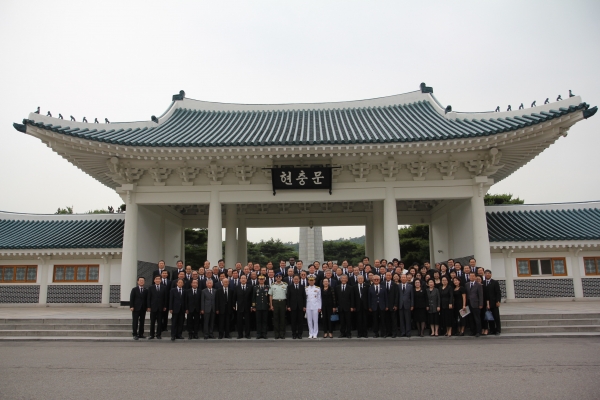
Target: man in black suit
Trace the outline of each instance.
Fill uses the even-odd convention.
[[[147,311],[150,312],[150,318],[151,322],[149,339],[154,339],[156,331],[156,339],[162,339],[161,335],[162,333],[162,313],[167,310],[167,294],[168,292],[166,287],[161,285],[161,277],[157,275],[154,278],[154,285],[152,285],[148,288]],[[155,325],[157,329],[155,331]]]
[[[179,274],[180,272],[184,272],[185,274],[184,264],[182,260],[178,260],[176,264],[177,264],[177,270],[172,272],[171,279],[174,280],[179,279]]]
[[[219,317],[219,339],[230,338],[230,323],[233,311],[234,304],[233,300],[234,294],[234,290],[229,287],[229,279],[225,277],[222,281],[222,287],[216,291],[215,307],[216,313]]]
[[[470,309],[470,316],[471,336],[479,337],[481,332],[481,319],[480,312],[484,305],[483,288],[476,280],[476,275],[474,272],[470,272],[469,279],[470,277],[470,282],[466,284],[465,288],[466,290],[467,298]]]
[[[354,307],[356,311],[356,315],[357,333],[358,338],[367,338],[368,334],[367,319],[368,307],[368,286],[364,282],[364,277],[361,275],[357,275],[357,284],[353,287],[354,293]]]
[[[208,279],[206,283],[206,288],[202,291],[201,296],[201,313],[204,319],[204,339],[213,338],[213,334],[215,315],[216,305],[215,303],[216,291],[213,287],[213,283],[212,279]]]
[[[187,320],[188,335],[189,335],[188,339],[198,339],[199,326],[200,320],[201,295],[198,286],[198,280],[192,280],[191,288],[186,291],[185,299]]]
[[[386,306],[385,316],[386,326],[386,337],[396,338],[397,334],[397,315],[398,293],[398,287],[396,283],[392,280],[392,273],[388,271],[385,276],[385,281],[383,284],[386,290],[387,301]]]
[[[171,340],[175,342],[175,339],[183,339],[182,335],[185,312],[185,304],[183,284],[183,279],[176,280],[177,286],[170,291],[169,306],[169,311],[172,315],[171,330]]]
[[[233,302],[237,315],[237,323],[238,339],[247,338],[245,339],[250,339],[250,317],[252,298],[252,291],[251,286],[247,284],[247,278],[243,274],[240,278],[240,284],[235,288]]]
[[[377,339],[380,335],[380,329],[382,337],[384,335],[385,323],[385,311],[387,311],[387,293],[385,287],[381,287],[380,282],[380,275],[373,275],[373,283],[369,288],[369,310],[373,316],[372,320],[374,335]]]
[[[354,310],[354,294],[351,286],[347,284],[348,279],[346,275],[342,275],[340,284],[335,287],[338,308],[338,312],[340,320],[340,338],[345,338],[343,337],[351,338],[351,314]]]
[[[158,263],[158,269],[153,271],[153,278],[157,276],[162,277],[162,271],[166,271],[165,266],[165,262],[162,260],[161,259]]]
[[[299,284],[299,278],[296,274],[294,277],[292,285],[289,284],[286,295],[287,296],[286,303],[287,309],[290,313],[292,335],[293,339],[302,339],[304,321],[304,314],[306,310],[306,294],[305,287]]]
[[[407,278],[406,274],[402,274],[400,283],[398,286],[398,306],[400,322],[400,335],[402,336],[411,337],[411,312],[414,308],[414,301],[413,288],[411,284],[407,283]]]
[[[487,292],[487,309],[491,311],[494,319],[494,321],[489,321],[490,330],[490,334],[493,333],[497,336],[501,334],[501,322],[500,318],[499,309],[501,302],[501,295],[502,297],[500,286],[498,282],[492,278],[492,273],[489,269],[485,271],[485,282],[484,280],[485,289]]]
[[[169,274],[166,269],[162,271],[161,284],[165,291],[165,309],[162,313],[162,321],[161,327],[163,332],[168,330],[169,303],[171,286],[171,280],[168,278]]]
[[[138,340],[140,338],[144,339],[144,326],[147,307],[147,292],[144,288],[145,279],[142,277],[138,277],[137,286],[132,289],[130,295],[130,309],[132,313],[132,332],[134,340]]]

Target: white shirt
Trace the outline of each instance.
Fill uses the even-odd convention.
[[[320,288],[313,285],[314,286],[306,286],[305,290],[306,292],[307,299],[306,310],[316,310],[321,309],[322,305],[321,296],[321,292]]]

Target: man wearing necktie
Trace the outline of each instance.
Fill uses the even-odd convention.
[[[207,279],[206,284],[206,288],[202,291],[201,296],[201,306],[200,313],[202,314],[204,321],[204,325],[203,329],[204,333],[204,339],[210,339],[214,338],[213,335],[214,324],[216,307],[216,291],[213,287],[213,283],[212,279]]]
[[[157,276],[162,277],[162,273],[165,269],[165,262],[162,260],[161,259],[158,263],[158,269],[153,271],[153,279]]]
[[[386,309],[385,313],[386,329],[386,337],[396,338],[397,334],[397,314],[398,292],[398,287],[392,279],[392,273],[388,271],[385,275],[385,286],[387,298]]]
[[[169,311],[172,315],[171,330],[171,340],[175,342],[175,339],[183,339],[182,335],[183,331],[183,325],[185,313],[185,308],[183,286],[184,282],[183,279],[178,279],[175,288],[171,289],[169,304]]]
[[[288,312],[290,312],[290,321],[293,339],[302,339],[304,320],[304,314],[306,310],[306,293],[305,288],[302,284],[301,286],[299,277],[296,275],[293,279],[293,283],[288,288],[286,295],[286,304]]]
[[[229,279],[225,277],[222,281],[222,288],[219,288],[216,293],[215,306],[216,314],[219,315],[218,321],[219,329],[219,339],[230,338],[230,322],[233,309],[233,293],[229,286]]]
[[[144,287],[145,280],[143,277],[139,277],[136,286],[131,290],[130,297],[130,309],[132,313],[132,331],[134,340],[143,339],[145,318],[147,307],[147,293]]]
[[[200,311],[201,305],[200,292],[198,288],[199,280],[193,280],[191,283],[191,288],[186,291],[185,301],[186,307],[187,322],[188,334],[188,339],[198,339],[199,326],[200,320]]]
[[[399,286],[398,301],[398,306],[400,322],[400,335],[402,336],[411,337],[411,312],[414,308],[414,303],[413,288],[411,284],[407,282],[407,277],[404,273],[401,277],[401,281]]]
[[[150,317],[151,323],[149,340],[154,339],[156,334],[156,339],[161,339],[162,329],[162,313],[167,310],[166,303],[166,297],[167,290],[165,286],[161,285],[161,276],[154,276],[154,284],[150,286],[148,290],[147,311],[150,312]]]
[[[368,288],[365,284],[364,280],[364,276],[358,275],[357,280],[358,278],[357,285],[353,288],[354,292],[354,307],[356,311],[357,336],[360,338],[367,338],[368,334],[367,314],[368,310]]]
[[[176,264],[177,266],[177,270],[175,271],[173,271],[171,279],[174,280],[178,279],[179,277],[179,273],[181,272],[185,272],[183,261],[179,260]]]
[[[380,329],[382,337],[384,335],[385,327],[385,311],[387,311],[387,293],[385,287],[381,287],[379,275],[373,275],[373,283],[369,288],[369,310],[372,314],[373,320],[373,325],[374,337],[377,338],[380,336]]]
[[[161,328],[163,332],[168,331],[168,327],[169,305],[171,285],[171,280],[168,278],[169,274],[165,268],[162,273],[161,286],[163,286],[165,294],[165,309],[162,313]]]
[[[237,323],[238,339],[247,338],[245,339],[250,339],[250,311],[252,299],[252,293],[251,286],[247,284],[247,278],[243,274],[240,279],[240,284],[235,288],[233,300],[234,308],[236,310],[237,318]]]
[[[469,277],[469,281],[465,287],[467,294],[468,303],[471,311],[469,315],[472,318],[470,319],[471,335],[474,336],[479,337],[481,333],[481,325],[480,310],[484,307],[483,286],[476,281],[476,276],[475,272],[470,272]],[[468,269],[468,266],[464,267]]]
[[[346,275],[342,275],[340,280],[341,282],[336,287],[336,296],[340,321],[340,338],[351,338],[351,314],[354,310],[354,294],[352,288],[348,283],[348,278]]]

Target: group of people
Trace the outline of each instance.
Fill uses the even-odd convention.
[[[144,328],[146,313],[150,312],[150,331],[148,339],[162,339],[162,333],[168,330],[169,314],[171,322],[170,336],[172,341],[183,338],[184,326],[190,339],[198,339],[201,331],[205,339],[213,339],[216,326],[219,339],[230,338],[231,332],[236,330],[238,339],[250,339],[251,330],[256,331],[256,339],[266,339],[268,330],[273,331],[275,339],[285,339],[287,324],[291,325],[292,339],[302,339],[305,325],[308,327],[308,338],[316,339],[322,330],[322,338],[331,338],[339,321],[339,338],[351,338],[354,330],[358,338],[367,338],[371,329],[373,337],[411,337],[414,330],[422,338],[428,329],[431,336],[463,336],[467,326],[472,336],[501,334],[500,314],[501,292],[499,283],[493,279],[491,271],[477,266],[473,257],[465,267],[451,259],[431,266],[428,261],[408,267],[400,260],[375,260],[372,266],[367,256],[354,267],[344,260],[339,266],[331,261],[322,263],[316,261],[305,268],[302,261],[293,259],[281,260],[276,267],[270,262],[264,267],[254,263],[243,266],[238,262],[235,268],[226,269],[222,259],[213,268],[207,260],[197,271],[178,260],[176,271],[168,272],[162,259],[153,273],[151,284],[140,276],[130,295],[130,308],[132,312],[132,332],[134,340],[145,339]]]

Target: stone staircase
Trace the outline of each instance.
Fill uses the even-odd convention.
[[[106,319],[72,319],[64,318],[26,319],[10,318],[8,319],[0,319],[0,340],[31,339],[44,340],[63,339],[96,340],[100,339],[113,340],[131,340],[131,320],[122,318]],[[560,314],[532,314],[502,315],[502,337],[539,337],[569,335],[567,336],[600,336],[600,313]],[[145,335],[149,336],[149,322],[147,318],[146,322]],[[171,334],[167,333],[163,335],[166,340]],[[188,334],[184,332],[184,338]],[[232,337],[237,336],[234,332]]]

